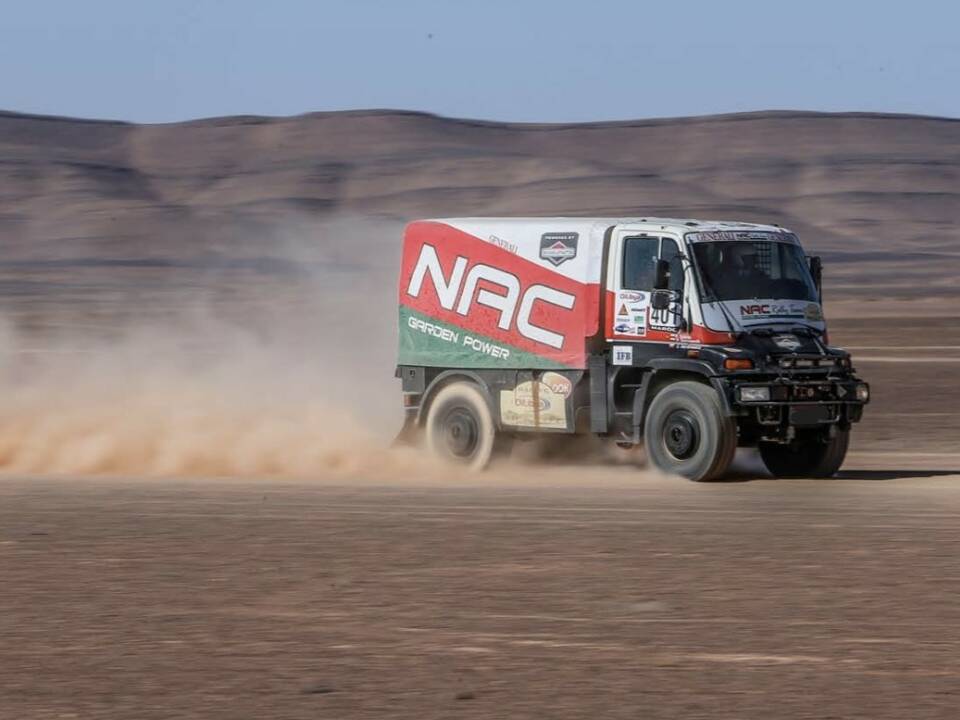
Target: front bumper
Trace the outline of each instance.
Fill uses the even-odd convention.
[[[729,404],[735,415],[755,420],[758,425],[767,428],[803,428],[836,425],[847,427],[861,419],[864,406],[869,402],[869,385],[854,377],[797,378],[780,376],[768,378],[757,377],[754,373],[751,377],[726,378],[725,389]]]

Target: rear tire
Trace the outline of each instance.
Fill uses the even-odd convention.
[[[701,383],[685,381],[669,385],[658,393],[651,403],[645,422],[644,437],[647,455],[653,465],[664,472],[682,476],[695,481],[707,481],[720,478],[728,470],[737,446],[737,434],[735,422],[723,413],[718,395],[714,389]]]
[[[834,476],[843,464],[849,443],[849,430],[838,430],[834,437],[825,442],[818,437],[801,438],[789,444],[761,443],[759,449],[763,461],[770,473],[779,478],[825,478]]]
[[[455,382],[441,389],[430,404],[426,421],[426,441],[428,449],[436,456],[450,463],[463,466],[473,471],[483,470],[488,464],[493,453],[496,436],[496,429],[488,403],[478,387],[470,382]]]

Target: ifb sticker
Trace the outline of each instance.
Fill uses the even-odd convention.
[[[632,346],[613,346],[612,353],[613,357],[612,362],[613,365],[632,365],[633,361],[633,350]]]

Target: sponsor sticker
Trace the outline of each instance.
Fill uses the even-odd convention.
[[[628,345],[624,346],[613,346],[612,351],[612,365],[619,365],[628,366],[633,364],[633,347]]]
[[[645,318],[635,318],[633,322],[628,322],[622,321],[615,324],[613,328],[614,333],[620,335],[629,335],[637,337],[644,337],[646,334],[646,329]]]
[[[552,233],[545,233],[541,236],[540,249],[540,258],[546,260],[555,266],[559,266],[563,263],[576,257],[577,253],[579,233],[573,232],[554,232]]]
[[[547,385],[553,393],[564,398],[569,397],[573,390],[573,385],[570,379],[560,373],[554,372],[545,372],[541,378],[541,383]]]
[[[500,404],[501,420],[504,424],[522,427],[529,427],[563,429],[567,428],[566,398],[573,389],[568,379],[556,373],[547,373],[544,377],[555,375],[559,380],[552,378],[553,382],[535,381],[527,381],[519,384],[512,390],[501,390],[500,395]],[[566,395],[553,391],[554,384],[566,391]]]
[[[789,242],[797,242],[795,234],[783,232],[735,230],[737,231],[726,230],[724,231],[712,231],[688,233],[687,238],[688,242],[742,241]]]
[[[489,235],[489,241],[490,243],[510,252],[517,255],[518,249],[517,245],[501,238],[495,235]]]
[[[617,294],[617,299],[620,309],[619,316],[627,316],[632,313],[645,316],[638,322],[645,323],[645,317],[649,301],[649,297],[648,293],[638,291],[626,290],[620,290]]]
[[[644,292],[632,290],[621,290],[617,290],[616,299],[618,310],[614,320],[613,333],[621,335],[630,335],[642,338],[646,334],[649,294]]]

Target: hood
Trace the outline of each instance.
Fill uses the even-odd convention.
[[[800,329],[796,332],[780,332],[765,328],[761,328],[753,332],[748,332],[742,336],[738,344],[744,348],[760,356],[770,355],[774,356],[798,354],[803,355],[824,355],[823,345],[813,333]]]

